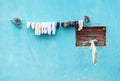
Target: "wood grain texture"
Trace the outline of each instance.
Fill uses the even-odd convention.
[[[90,26],[88,27],[82,27],[84,28],[80,31],[78,31],[78,27],[76,27],[76,46],[90,46],[90,45],[89,41],[95,39],[98,41],[94,43],[96,44],[94,45],[99,46],[106,46],[106,26]]]

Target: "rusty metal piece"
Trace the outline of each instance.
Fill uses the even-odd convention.
[[[17,18],[14,18],[10,21],[17,26],[19,28],[21,28],[21,19]]]

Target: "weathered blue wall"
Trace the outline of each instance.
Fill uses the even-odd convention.
[[[0,0],[0,81],[120,81],[120,43],[119,45],[120,37],[119,39],[120,31],[120,9],[119,11],[120,1],[118,0],[18,0]],[[25,23],[27,20],[30,21],[38,21],[36,22],[43,21],[41,22],[48,21],[62,21],[77,20],[82,19],[84,15],[88,15],[92,19],[93,25],[106,25],[107,27],[107,46],[105,47],[99,47],[97,48],[98,52],[98,61],[96,66],[92,65],[91,52],[89,48],[90,47],[80,48],[75,47],[75,32],[74,28],[66,29],[62,28],[62,27],[57,30],[57,34],[54,36],[36,36],[34,35],[34,31],[31,30],[26,28]],[[22,29],[19,29],[14,26],[9,20],[14,17],[18,17],[22,19],[23,21],[23,25]]]

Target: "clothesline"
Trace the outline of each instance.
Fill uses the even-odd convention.
[[[63,22],[60,24],[60,22],[55,23],[57,22],[28,22],[26,23],[26,27],[29,28],[35,29],[35,35],[39,35],[43,34],[54,35],[56,32],[56,28],[59,28],[60,26],[61,24],[61,26],[66,27],[74,26],[78,24],[78,28],[79,26],[78,30],[80,31],[81,30],[83,26],[83,22],[85,22],[83,20],[79,20],[77,24],[76,20],[75,22]]]
[[[61,26],[65,28],[70,27],[78,27],[78,31],[82,30],[84,23],[88,23],[90,20],[88,16],[85,16],[84,19],[76,21],[61,22],[31,22],[27,21],[26,23],[26,27],[28,28],[32,27],[31,28],[35,30],[35,35],[39,35],[43,34],[54,35],[56,32],[56,28],[59,28]],[[13,18],[11,21],[18,27],[21,28],[21,19],[17,18]]]
[[[73,21],[63,22],[59,21],[61,22],[55,22],[59,24],[58,27],[60,25],[64,27],[72,27],[70,26],[75,27],[76,27],[76,26],[78,23],[78,21]],[[12,18],[11,22],[12,20],[12,24],[13,22],[16,26],[20,27],[21,21],[22,23],[25,22],[26,23],[28,21],[24,21],[19,18]],[[84,18],[80,20],[83,20],[85,24],[89,22],[90,22],[90,18],[88,16],[84,16]]]

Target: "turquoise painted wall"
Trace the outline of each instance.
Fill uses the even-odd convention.
[[[119,11],[120,1],[118,0],[18,0],[0,0],[0,81],[120,81],[120,43],[119,45],[120,37],[119,39],[120,31],[120,22],[120,9]],[[95,67],[92,63],[91,54],[89,47],[85,47],[79,48],[75,47],[75,32],[74,28],[65,29],[61,27],[57,30],[57,34],[54,36],[36,36],[34,35],[34,31],[26,28],[25,22],[28,21],[40,22],[49,21],[64,21],[77,20],[81,19],[86,15],[90,16],[91,19],[93,23],[93,25],[103,25],[107,26],[107,46],[105,47],[99,47],[97,48],[98,52],[98,61]],[[22,29],[19,29],[14,26],[10,21],[13,17],[18,17],[22,19],[23,21],[22,26],[23,24]]]

